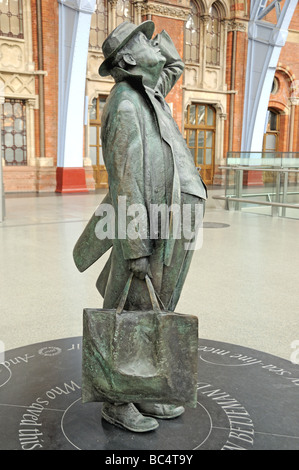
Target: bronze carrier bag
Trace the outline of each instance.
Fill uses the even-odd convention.
[[[151,299],[153,310],[149,311],[127,311],[123,310],[132,280],[133,273],[129,279],[124,290],[119,306],[116,310],[94,309],[84,309],[83,322],[82,392],[82,402],[89,402],[146,402],[170,404],[181,404],[195,408],[197,401],[198,330],[198,320],[196,316],[175,313],[161,310],[150,278],[146,275],[146,281]]]

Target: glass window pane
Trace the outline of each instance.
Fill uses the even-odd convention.
[[[277,130],[277,114],[276,114],[272,112],[270,112],[270,118],[269,116],[270,124],[270,130],[274,131]]]
[[[206,165],[211,165],[212,163],[212,149],[206,149]]]
[[[14,142],[13,135],[10,133],[6,133],[4,137],[4,145],[7,147],[12,147]]]
[[[12,106],[11,104],[6,102],[4,105],[4,114],[7,118],[8,117],[12,115]]]
[[[192,156],[195,162],[195,149],[194,148],[190,148],[190,151]]]
[[[100,165],[104,165],[104,161],[103,156],[102,147],[100,147],[99,150],[99,156],[100,162],[99,160]]]
[[[20,100],[7,99],[3,107],[3,126],[2,133],[3,137],[4,155],[5,160],[8,165],[24,165],[27,163],[26,148],[25,116],[25,102]],[[7,118],[5,112],[9,113]]]
[[[207,31],[207,44],[206,48],[207,58],[207,63],[210,65],[219,65],[219,61],[220,55],[219,56],[220,46],[220,39],[221,31],[220,26],[221,28],[220,17],[217,8],[213,5],[210,9],[210,13],[211,19],[208,26]]]
[[[92,16],[91,20],[90,37],[89,43],[90,47],[96,48],[97,49],[101,49],[103,41],[104,41],[107,35],[107,7],[106,9],[107,2],[104,0],[96,0],[96,9]]]
[[[12,13],[14,15],[18,15],[19,11],[19,0],[11,0],[9,1],[10,7],[10,13]],[[1,3],[3,3],[2,1]]]
[[[191,44],[191,27],[190,29],[191,24],[187,21],[186,25],[185,38],[186,45],[190,46]]]
[[[6,162],[8,163],[12,163],[14,159],[14,153],[12,149],[10,148],[6,148],[8,149],[5,149],[4,157]]]
[[[9,10],[9,5],[8,1],[4,0],[1,0],[0,5],[1,5],[1,9],[2,13],[7,13]]]
[[[204,149],[198,149],[197,162],[198,165],[200,165],[204,163]]]
[[[215,114],[213,109],[212,108],[208,106],[207,109],[207,125],[209,126],[213,126],[214,124],[214,118]]]
[[[22,1],[18,0],[0,0],[0,35],[21,38],[23,38],[23,22]]]
[[[91,30],[90,33],[90,37],[89,39],[91,48],[92,47],[96,47],[97,45],[97,32],[93,30]]]
[[[207,47],[206,54],[206,60],[208,64],[211,64],[212,62],[212,53],[211,49]]]
[[[22,134],[16,134],[15,137],[15,145],[18,147],[22,147],[23,145],[23,138]]]
[[[15,116],[18,117],[22,117],[23,113],[23,107],[21,103],[16,102],[13,107],[13,111]]]
[[[15,125],[14,127],[16,132],[22,132],[23,130],[23,120],[21,119],[15,119]]]
[[[197,62],[198,58],[198,50],[196,46],[191,46],[190,51],[190,61],[193,62]]]
[[[204,145],[204,131],[200,131],[198,134],[198,147],[202,147],[203,149]]]
[[[116,7],[116,21],[117,25],[118,25],[125,21],[130,21],[131,19],[131,4],[130,0],[118,0]]]
[[[213,132],[209,131],[206,131],[206,147],[208,148],[212,148],[213,144]]]
[[[93,15],[92,13],[91,20],[91,30],[96,29],[97,27],[97,15],[95,12]]]
[[[90,125],[89,136],[89,144],[92,145],[97,145],[97,127],[91,126]]]
[[[21,149],[16,149],[15,152],[15,159],[17,163],[22,163],[24,161],[24,157],[23,150]]]
[[[205,109],[206,107],[202,105],[198,106],[198,124],[204,124],[205,122]]]
[[[92,102],[92,106],[90,110],[90,120],[95,120],[96,118],[96,110],[97,100],[95,97]]]
[[[89,150],[89,158],[91,159],[92,165],[97,165],[97,148],[95,147],[90,147]]]
[[[10,25],[10,29],[11,33],[15,36],[18,36],[20,32],[20,29],[19,18],[15,16],[12,16],[11,18]]]
[[[184,113],[184,123],[187,124],[188,124],[188,108],[187,108]]]
[[[189,110],[190,108],[189,119],[189,124],[194,125],[196,124],[196,106],[194,105],[190,105]]]
[[[217,64],[218,62],[217,57],[218,59],[218,53],[216,49],[213,49],[212,52],[212,59],[211,59],[213,64]]]
[[[7,118],[9,119],[4,119],[4,130],[7,132],[11,132],[13,130],[14,122],[12,118]]]
[[[266,137],[266,150],[276,150],[276,135],[274,134],[268,134]]]
[[[195,3],[191,1],[190,4],[191,8],[189,16],[185,24],[185,60],[190,62],[199,62],[199,46],[200,36],[199,21],[199,17],[200,13],[198,7]]]
[[[5,34],[5,35],[9,33],[10,31],[10,26],[9,17],[5,15],[2,14],[0,18],[0,25],[1,33]]]
[[[194,148],[195,146],[195,139],[196,131],[189,131],[189,147]]]
[[[102,112],[106,102],[106,98],[102,97],[104,98],[100,98],[99,105],[99,112],[101,118]]]

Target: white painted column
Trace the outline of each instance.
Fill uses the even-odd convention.
[[[84,114],[85,102],[85,90],[89,40],[91,17],[95,9],[96,0],[58,0],[59,4],[59,100],[58,123],[58,148],[57,171],[57,192],[86,192],[85,171],[83,167]]]
[[[272,85],[280,54],[282,48],[285,44],[287,38],[289,25],[297,5],[297,0],[286,0],[281,10],[279,0],[273,0],[271,4],[266,8],[266,0],[254,0],[252,4],[251,17],[248,30],[248,49],[246,82],[244,106],[242,138],[242,151],[246,151],[261,152],[266,118]],[[277,24],[273,24],[263,20],[269,10],[276,8],[277,20]]]

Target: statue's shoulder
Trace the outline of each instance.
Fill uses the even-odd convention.
[[[140,92],[133,87],[128,81],[122,81],[115,84],[109,95],[102,118],[104,122],[106,118],[115,116],[115,114],[121,111],[128,112],[138,111],[142,106],[142,98]]]
[[[111,91],[110,99],[111,101],[120,102],[124,100],[135,102],[139,100],[140,98],[140,92],[128,81],[123,80],[123,81],[116,83],[112,90]]]

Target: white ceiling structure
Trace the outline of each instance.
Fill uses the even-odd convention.
[[[242,142],[242,151],[250,152],[262,152],[263,138],[271,90],[281,50],[285,44],[287,39],[289,26],[297,5],[298,0],[286,0],[281,7],[281,0],[274,0],[270,2],[267,0],[251,0],[251,14],[248,32],[248,49],[246,82],[243,119]],[[265,20],[266,17],[274,8],[276,13],[276,23],[271,23]]]

